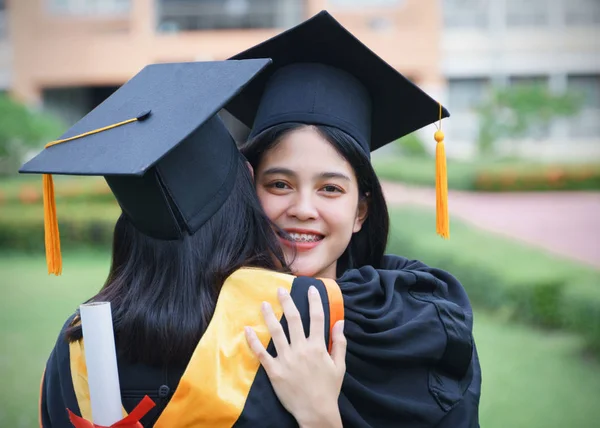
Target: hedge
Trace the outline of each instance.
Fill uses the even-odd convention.
[[[581,333],[592,350],[600,354],[600,271],[546,253],[540,250],[468,226],[454,219],[451,226],[451,238],[447,241],[435,235],[435,215],[429,211],[407,208],[393,209],[392,220],[393,231],[389,243],[389,252],[420,260],[430,265],[444,269],[453,274],[465,287],[474,306],[504,312],[508,317],[545,327],[567,329]]]
[[[94,202],[72,201],[67,203],[57,202],[57,213],[61,242],[61,249],[78,248],[82,246],[105,248],[111,248],[114,226],[120,212],[120,209],[115,201],[111,202]],[[43,207],[42,203],[26,204],[28,205],[18,204],[4,205],[0,210],[0,249],[6,250],[33,251],[44,252],[44,230]]]
[[[54,180],[55,197],[57,202],[113,202],[115,199],[104,179],[97,177],[79,177],[57,176]],[[43,193],[42,180],[40,176],[29,176],[23,175],[0,180],[0,207],[14,204],[31,205],[42,203]]]
[[[544,164],[505,160],[501,161],[485,160],[470,162],[448,159],[448,188],[456,190],[489,191],[553,191],[576,190],[600,190],[600,164],[595,163],[577,164]],[[435,187],[435,163],[433,158],[427,157],[401,157],[378,158],[373,160],[376,171],[379,177],[385,180],[398,181],[413,185]]]

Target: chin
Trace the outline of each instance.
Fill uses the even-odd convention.
[[[291,269],[293,274],[297,276],[315,276],[318,272],[318,270],[313,268],[302,266],[297,267],[293,265],[292,264]]]

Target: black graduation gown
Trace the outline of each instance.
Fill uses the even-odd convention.
[[[343,313],[348,344],[346,361],[347,369],[339,401],[344,427],[440,427],[469,428],[478,427],[478,409],[481,380],[481,372],[472,334],[473,319],[471,306],[463,288],[457,280],[446,272],[398,256],[386,256],[384,269],[375,269],[368,266],[347,271],[337,282],[343,298]],[[173,407],[172,399],[186,368],[155,368],[129,364],[118,359],[123,408],[129,413],[145,394],[158,404],[142,421],[144,427],[152,427],[165,408]],[[79,403],[73,386],[71,346],[60,337],[48,361],[42,386],[40,411],[43,428],[69,426],[66,408],[81,416]],[[279,403],[262,367],[257,366],[249,389],[235,419],[220,426],[245,427],[296,427],[296,422]],[[273,275],[284,282],[289,281],[290,292],[301,313],[307,331],[309,318],[306,291],[310,284],[317,285],[323,296],[327,327],[339,317],[338,301],[330,282],[303,277],[297,278],[254,269],[256,275],[246,281],[272,282]],[[256,314],[260,317],[259,300],[267,300],[272,293],[258,297],[258,301],[243,304],[256,304]],[[198,422],[188,426],[217,426]],[[269,341],[268,350],[274,354],[273,344]],[[210,324],[220,323],[217,315]],[[226,281],[222,293],[229,289]],[[238,332],[243,336],[243,325]],[[281,321],[286,328],[284,316]]]

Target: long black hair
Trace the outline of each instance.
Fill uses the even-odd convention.
[[[283,272],[289,272],[272,224],[260,205],[246,161],[240,155],[236,180],[233,190],[224,204],[196,233],[180,240],[166,241],[151,238],[139,232],[123,213],[117,221],[114,232],[111,267],[104,287],[90,301],[111,301],[116,343],[119,355],[134,363],[138,362],[153,365],[173,364],[185,366],[212,317],[221,286],[230,275],[241,267],[258,267]],[[67,330],[67,339],[74,341],[83,337],[79,323]]]
[[[314,127],[337,151],[352,167],[357,178],[359,190],[359,198],[366,200],[368,208],[367,217],[360,231],[353,234],[348,247],[338,260],[337,267],[338,278],[347,269],[370,265],[376,268],[380,268],[382,264],[387,242],[389,230],[389,214],[379,179],[376,174],[368,157],[361,150],[356,140],[351,136],[338,128],[321,125],[309,125],[291,122],[272,126],[241,145],[240,150],[257,171],[264,154],[278,144],[284,136],[295,130],[308,126]]]

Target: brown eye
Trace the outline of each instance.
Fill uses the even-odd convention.
[[[338,192],[342,192],[342,190],[336,186],[330,185],[326,185],[328,186],[324,186],[323,189],[324,191],[329,193]]]

